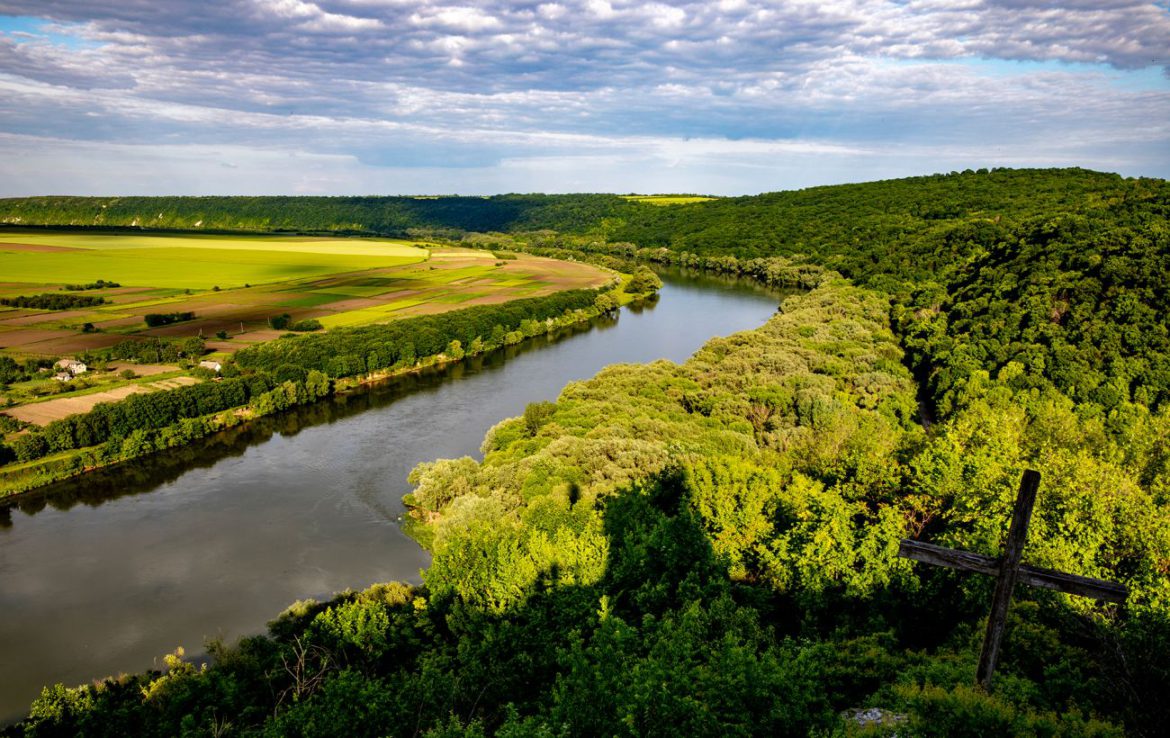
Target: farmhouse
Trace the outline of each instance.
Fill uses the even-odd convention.
[[[69,378],[87,372],[87,366],[82,362],[71,359],[61,359],[54,366],[55,369],[61,370],[61,374],[68,374]],[[57,378],[60,379],[60,373]]]
[[[74,376],[73,374],[67,371],[62,371],[54,375],[54,380],[62,382],[67,382],[72,380]]]
[[[208,360],[204,360],[199,362],[199,367],[211,370],[217,373],[221,371],[222,367],[221,363],[216,361]]]

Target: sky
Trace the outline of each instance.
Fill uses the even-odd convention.
[[[51,194],[488,194],[510,192],[672,192],[733,195],[987,167],[1077,166],[1135,176],[1170,177],[1170,0],[706,0],[696,2],[407,0],[0,0],[0,196]]]

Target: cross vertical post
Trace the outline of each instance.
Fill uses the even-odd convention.
[[[991,682],[998,660],[1010,601],[1018,576],[1022,554],[1040,480],[1040,474],[1033,470],[1026,470],[1023,476],[1015,504],[1006,542],[1000,562],[991,612],[988,619],[987,628],[977,674],[978,683],[986,690],[990,689]]]

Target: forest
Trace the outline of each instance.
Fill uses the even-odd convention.
[[[421,585],[381,584],[323,602],[299,601],[270,623],[268,634],[208,646],[208,666],[171,654],[164,669],[76,687],[49,686],[11,735],[550,736],[574,735],[1165,736],[1170,720],[1170,374],[1165,316],[1170,309],[1170,185],[1079,170],[980,171],[652,207],[607,196],[505,196],[474,205],[418,200],[419,227],[498,250],[549,249],[591,257],[678,263],[806,287],[760,328],[711,340],[684,364],[616,365],[493,427],[482,444],[483,458],[437,459],[412,471],[411,532],[434,556]],[[1036,588],[1017,589],[999,673],[990,693],[973,684],[993,580],[913,564],[895,554],[903,536],[996,556],[1021,472],[1039,470],[1043,481],[1025,555],[1027,563],[1122,582],[1131,592],[1124,606],[1109,606]],[[239,358],[243,368],[272,373],[285,364],[336,376],[330,333],[283,339]],[[363,353],[385,340],[399,349],[468,339],[457,322],[413,337],[371,335]],[[863,707],[882,707],[894,723],[864,728],[842,715]],[[259,199],[221,200],[226,217],[257,217]],[[499,200],[501,210],[469,229],[470,212]],[[51,205],[79,223],[88,199]],[[282,223],[316,212],[306,198],[303,212],[290,208]]]

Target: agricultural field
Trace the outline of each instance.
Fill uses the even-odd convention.
[[[678,205],[709,201],[717,198],[705,196],[685,195],[627,195],[622,198],[632,202],[661,206]]]
[[[246,346],[279,337],[288,330],[271,328],[270,318],[287,315],[289,324],[314,319],[325,329],[391,321],[400,317],[437,313],[469,306],[546,295],[559,290],[602,286],[613,274],[588,265],[524,255],[497,256],[488,251],[377,239],[314,238],[183,235],[112,235],[0,232],[0,298],[43,295],[104,298],[103,304],[59,310],[0,306],[0,356],[53,359],[97,351],[133,337],[202,338],[217,358]],[[51,404],[21,418],[39,424],[78,404],[46,398],[122,389],[125,384],[115,372],[89,373],[84,382],[57,384],[50,375],[6,388],[0,402]],[[146,323],[147,314],[193,314],[194,318],[151,328]],[[119,286],[77,289],[100,281]],[[157,388],[133,381],[134,391]],[[156,371],[179,371],[179,367],[159,367]]]
[[[200,290],[262,284],[425,261],[427,249],[405,241],[361,239],[285,237],[252,237],[205,235],[127,235],[0,232],[0,274],[6,282],[37,283],[87,283],[99,279],[112,280],[126,286]]]

